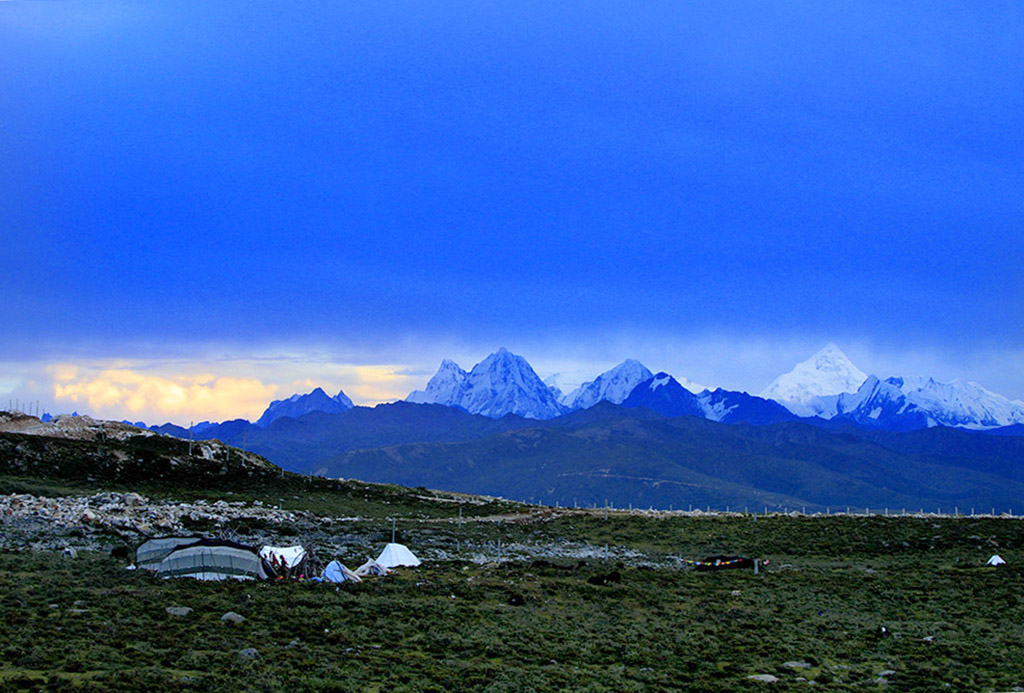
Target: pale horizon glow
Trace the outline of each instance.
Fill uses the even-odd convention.
[[[17,400],[28,405],[39,401],[42,410],[54,414],[76,411],[99,418],[160,424],[243,419],[255,421],[272,401],[322,388],[331,397],[342,391],[358,406],[371,406],[403,399],[414,390],[424,388],[443,358],[451,358],[467,371],[500,346],[504,346],[527,359],[542,379],[557,373],[573,373],[582,383],[632,357],[654,372],[665,371],[676,377],[704,383],[710,390],[718,387],[758,394],[768,383],[823,347],[828,340],[803,339],[774,345],[761,339],[734,343],[719,336],[693,340],[605,340],[618,356],[608,359],[595,350],[567,349],[541,343],[478,347],[448,343],[441,346],[459,352],[454,356],[442,355],[439,349],[421,349],[403,362],[390,352],[387,364],[373,364],[370,353],[358,363],[330,363],[327,348],[305,353],[297,347],[273,349],[250,357],[235,354],[193,361],[129,358],[0,364],[0,407]],[[838,345],[860,369],[879,378],[929,376],[944,382],[959,378],[975,382],[1014,401],[1022,399],[1024,382],[999,382],[997,375],[1024,361],[1024,352],[999,353],[993,351],[969,357],[932,350],[900,351],[874,347],[864,341]]]

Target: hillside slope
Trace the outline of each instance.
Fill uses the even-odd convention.
[[[602,416],[521,429],[459,443],[412,443],[344,453],[310,470],[322,475],[434,487],[551,503],[625,506],[629,504],[662,508],[711,505],[717,508],[775,506],[904,508],[1011,507],[1024,491],[1024,478],[1008,471],[1024,451],[1024,444],[1014,438],[1001,438],[977,454],[984,462],[970,462],[963,450],[955,460],[927,452],[927,446],[913,441],[874,441],[849,432],[829,431],[797,422],[769,426],[725,425],[695,417],[662,419],[617,415],[610,404]]]

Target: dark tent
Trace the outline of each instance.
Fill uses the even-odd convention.
[[[205,538],[200,536],[170,536],[148,539],[136,549],[136,565],[140,568],[156,570],[161,562],[171,551],[180,546],[195,543]]]

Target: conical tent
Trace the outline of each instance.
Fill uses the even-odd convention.
[[[393,568],[399,566],[419,566],[421,562],[405,545],[389,542],[376,560],[378,564],[385,568]]]
[[[354,572],[349,569],[337,560],[332,560],[326,567],[323,572],[322,577],[324,581],[338,583],[347,581],[362,582],[361,578]]]
[[[987,561],[986,565],[995,566],[1006,564],[1006,561],[998,555],[994,555]]]

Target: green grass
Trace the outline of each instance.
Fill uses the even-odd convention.
[[[342,559],[354,566],[389,539],[389,518],[397,517],[398,538],[424,557],[450,557],[357,585],[164,581],[88,550],[71,560],[53,551],[0,551],[0,690],[504,691],[759,690],[767,686],[747,679],[752,674],[775,674],[774,690],[821,690],[1000,691],[1024,685],[1024,521],[981,517],[937,518],[734,516],[688,517],[664,514],[534,509],[504,501],[454,502],[458,496],[419,489],[302,477],[267,466],[233,468],[189,459],[186,469],[168,462],[180,452],[143,449],[134,468],[117,463],[118,445],[89,446],[7,436],[29,452],[0,456],[0,494],[81,495],[113,490],[140,492],[157,499],[257,502],[326,516],[361,518],[333,524],[308,519],[280,526],[229,526],[243,542],[255,529],[287,543],[308,540],[346,552]],[[767,570],[697,573],[678,561],[725,553],[768,559]],[[92,528],[54,529],[73,545],[118,544],[123,539]],[[571,571],[532,565],[537,554],[571,565],[588,555],[584,567]],[[618,570],[622,582],[596,587],[586,579]],[[998,569],[978,567],[997,552],[1011,563]],[[500,541],[506,561],[499,566],[472,562],[495,555]],[[219,620],[227,610],[247,617],[240,625]],[[188,617],[172,617],[165,608],[191,606]],[[255,661],[238,657],[246,647],[259,650]],[[787,661],[806,661],[808,668],[786,669]],[[29,531],[2,524],[4,532]],[[146,477],[150,463],[160,474]],[[611,560],[599,559],[607,545]]]
[[[831,518],[668,518],[568,512],[550,521],[530,523],[454,522],[411,517],[400,523],[407,544],[453,550],[457,540],[467,552],[496,544],[584,544],[634,550],[664,567],[656,569],[592,560],[577,572],[532,567],[527,559],[486,566],[456,560],[429,564],[358,585],[160,581],[145,573],[128,571],[105,555],[84,553],[72,561],[47,552],[0,553],[0,688],[60,690],[435,690],[756,690],[765,686],[747,680],[748,674],[771,673],[781,678],[772,690],[805,689],[801,675],[825,690],[1006,690],[1024,684],[1024,573],[1015,563],[1024,559],[1024,523],[997,519]],[[671,566],[673,555],[697,557],[723,551],[771,559],[770,569],[756,576],[748,571],[702,573]],[[618,569],[623,582],[602,588],[586,583],[586,577]],[[997,551],[1012,564],[999,569],[972,568]],[[229,609],[247,616],[243,624],[225,624],[219,617]],[[186,618],[166,615],[168,605],[194,608]],[[237,652],[252,646],[260,652],[257,661],[242,661]],[[810,663],[809,669],[787,670],[781,664],[795,659]],[[346,532],[374,532],[369,522],[344,528]],[[885,669],[896,671],[883,685],[876,675]]]

